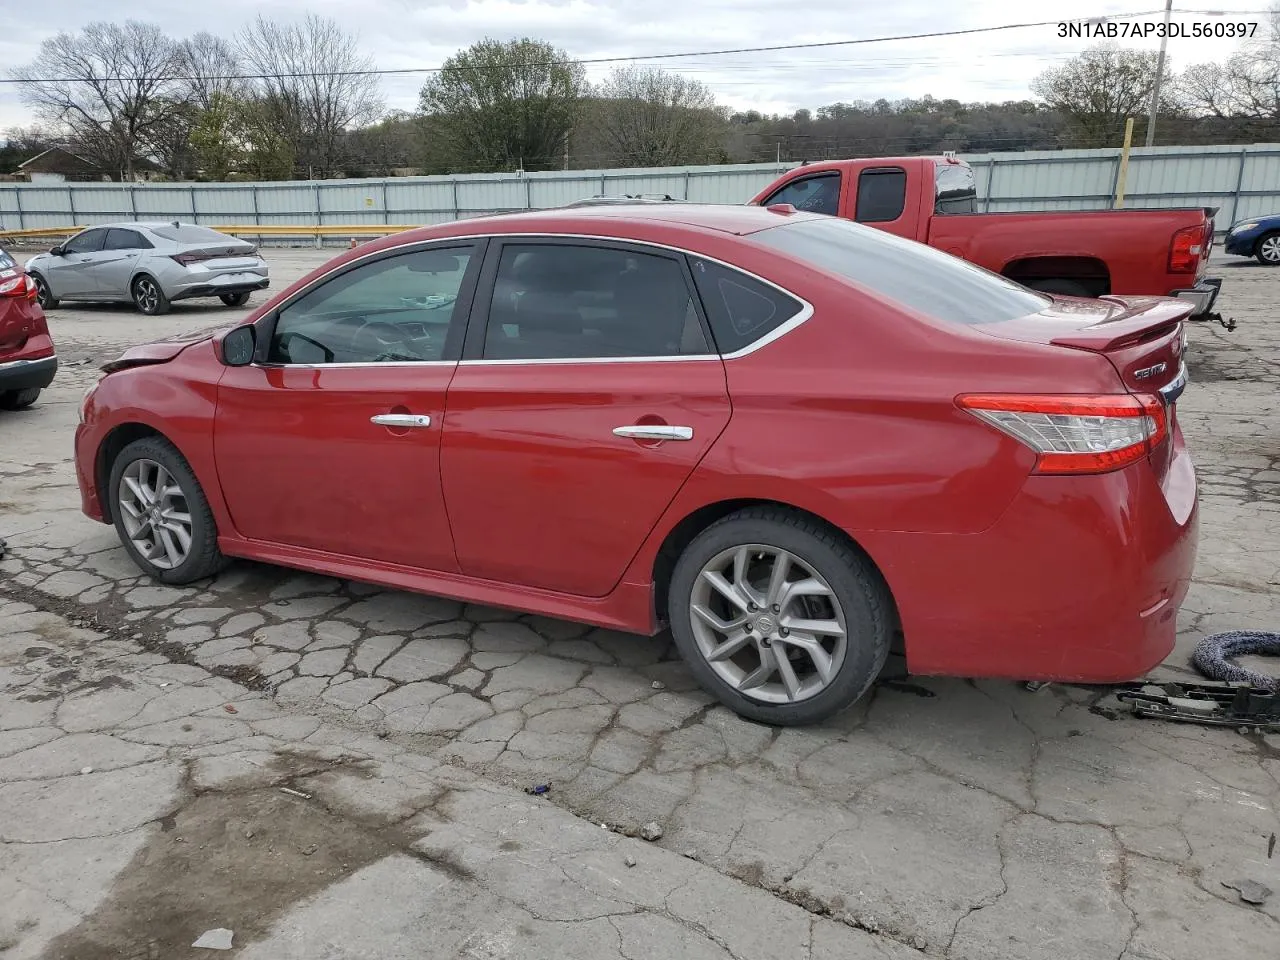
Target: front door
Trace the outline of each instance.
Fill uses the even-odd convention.
[[[90,297],[96,294],[96,284],[92,272],[101,253],[107,233],[106,229],[86,229],[62,245],[62,255],[51,258],[43,272],[52,294],[56,298]]]
[[[153,245],[135,230],[120,228],[110,228],[107,233],[102,251],[98,253],[89,272],[95,294],[108,298],[127,298],[131,296],[130,285],[140,255],[144,249],[151,249]]]
[[[723,363],[711,348],[681,255],[592,241],[513,240],[491,245],[468,335],[466,352],[449,389],[442,453],[442,483],[459,563],[466,575],[589,597],[602,597],[612,590],[671,500],[728,423],[730,411]]]
[[[246,538],[427,570],[458,571],[441,492],[438,462],[446,392],[455,369],[482,247],[456,244],[389,253],[354,264],[288,301],[262,328],[261,362],[227,370],[219,384],[215,432],[215,455],[220,482],[236,530]]]

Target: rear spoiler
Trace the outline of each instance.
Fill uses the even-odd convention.
[[[1166,298],[1124,298],[1105,296],[1098,299],[1118,305],[1120,313],[1108,319],[1076,331],[1051,339],[1053,345],[1099,352],[1104,352],[1146,340],[1160,334],[1190,316],[1195,307],[1190,301]]]

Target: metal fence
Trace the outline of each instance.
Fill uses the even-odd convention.
[[[198,183],[147,184],[69,183],[0,184],[0,229],[53,228],[121,220],[179,219],[207,224],[310,225],[432,224],[487,213],[557,206],[592,195],[657,193],[696,202],[742,203],[794,164],[764,164],[349,180],[212,184]],[[1138,148],[1131,153],[1126,189],[1126,207],[1217,206],[1219,229],[1246,217],[1280,211],[1280,143],[1243,146]],[[975,169],[981,209],[992,212],[1107,208],[1112,205],[1120,167],[1119,149],[962,155]]]

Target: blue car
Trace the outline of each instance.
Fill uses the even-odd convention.
[[[1224,248],[1226,253],[1235,255],[1256,257],[1261,264],[1271,266],[1280,265],[1280,214],[1252,218],[1233,225],[1227,235]]]

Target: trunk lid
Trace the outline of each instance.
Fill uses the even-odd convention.
[[[1126,387],[1133,393],[1157,394],[1175,384],[1182,372],[1183,358],[1183,322],[1195,308],[1188,302],[1169,298],[1108,296],[1099,299],[1055,298],[1053,304],[1038,314],[996,324],[983,325],[981,329],[995,336],[1031,343],[1038,343],[1102,354],[1110,361]]]

